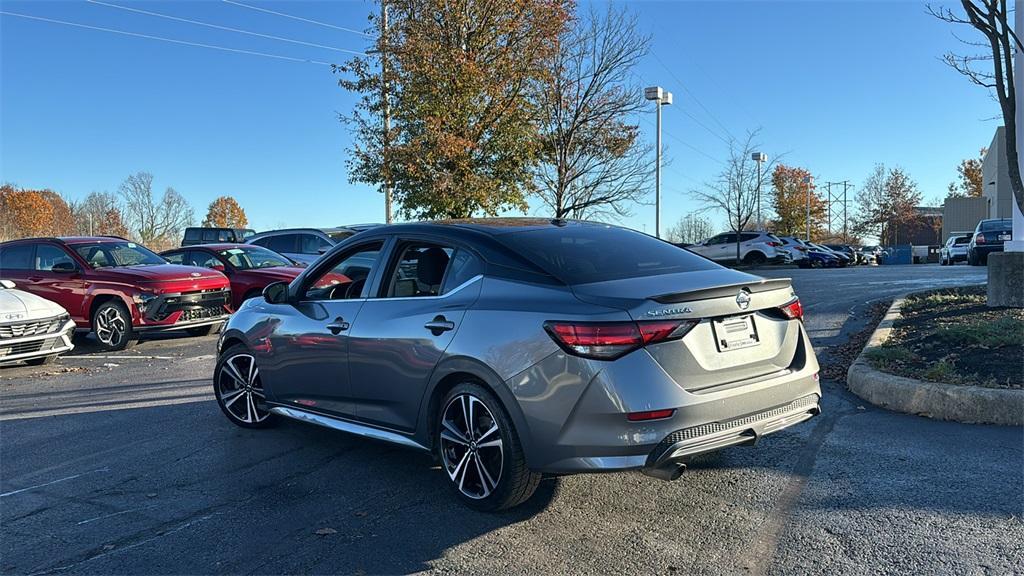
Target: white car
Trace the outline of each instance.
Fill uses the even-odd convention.
[[[968,246],[972,236],[972,233],[956,233],[950,237],[940,251],[940,265],[952,265],[959,261],[967,261]]]
[[[804,244],[802,240],[798,238],[790,236],[778,236],[783,246],[779,249],[788,253],[790,261],[795,263],[800,260],[807,258],[808,247]]]
[[[43,298],[15,288],[14,282],[7,280],[0,280],[0,364],[23,361],[31,365],[40,365],[52,362],[59,354],[69,351],[73,348],[72,339],[76,326],[65,309],[59,305]]]
[[[786,251],[782,250],[783,244],[775,235],[769,233],[752,231],[740,233],[740,250],[739,259],[745,264],[762,264],[768,262],[783,262],[788,261],[789,255]],[[716,261],[735,261],[737,256],[737,233],[730,232],[720,234],[696,244],[686,247],[691,251]]]

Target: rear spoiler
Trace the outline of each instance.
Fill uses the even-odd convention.
[[[652,300],[665,304],[687,302],[733,296],[740,290],[746,290],[750,293],[758,293],[791,287],[791,278],[782,278],[780,279],[762,279],[758,281],[732,284],[690,291],[660,295],[651,297]]]

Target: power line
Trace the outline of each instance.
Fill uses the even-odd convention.
[[[0,14],[82,28],[162,41],[177,44],[218,50],[236,53],[260,56],[282,60],[331,66],[330,62],[279,55],[268,53],[220,46],[174,39],[114,29],[83,24],[35,16],[5,11],[0,11]]]
[[[224,2],[253,10],[297,20],[322,26],[343,31],[362,35],[367,37],[371,37],[371,35],[361,31],[349,28],[338,26],[332,24],[287,14],[246,4],[232,0],[221,0]]]
[[[700,149],[674,135],[674,134],[668,132],[663,129],[663,134],[675,140],[684,146],[705,157],[716,163],[724,164],[721,160],[714,157]],[[650,119],[644,118],[648,123],[650,125],[655,125],[648,120]]]
[[[656,53],[652,52],[650,53],[659,64],[677,81],[679,85],[698,105],[733,141],[735,138],[731,133],[717,117],[689,90],[684,82],[658,57]]]
[[[694,122],[713,136],[719,139],[728,146],[731,142],[718,133],[712,130],[684,108],[680,107],[680,111],[685,115],[693,120]],[[631,71],[631,76],[643,84],[643,79],[637,74]]]
[[[220,30],[228,31],[275,40],[352,54],[365,56],[365,53],[357,51],[339,48],[298,40],[292,39],[234,28],[180,17],[103,2],[99,0],[85,0],[90,3],[146,15],[203,26]]]

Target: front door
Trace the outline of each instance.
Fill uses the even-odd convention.
[[[468,309],[479,295],[482,286],[480,259],[468,250],[431,242],[400,241],[392,252],[394,256],[374,296],[366,301],[349,337],[349,354],[351,389],[359,419],[374,424],[404,431],[414,430],[421,401],[432,373],[457,331]]]
[[[348,358],[350,333],[366,301],[364,294],[368,277],[362,274],[373,274],[383,243],[376,241],[352,247],[327,261],[318,263],[301,285],[297,285],[293,303],[276,305],[270,321],[274,323],[266,344],[267,353],[260,358],[260,369],[271,401],[337,416],[354,416],[349,380]]]

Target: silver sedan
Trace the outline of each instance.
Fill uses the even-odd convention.
[[[691,456],[735,445],[754,443],[762,436],[805,420],[819,413],[818,365],[802,322],[802,307],[788,280],[767,280],[720,266],[707,259],[636,231],[597,223],[531,219],[484,219],[382,226],[352,237],[327,252],[290,284],[271,284],[262,297],[245,301],[221,335],[214,381],[217,400],[226,416],[238,426],[262,428],[286,417],[434,453],[458,498],[476,509],[495,510],[514,506],[530,498],[543,475],[635,470],[669,481],[679,477]]]

